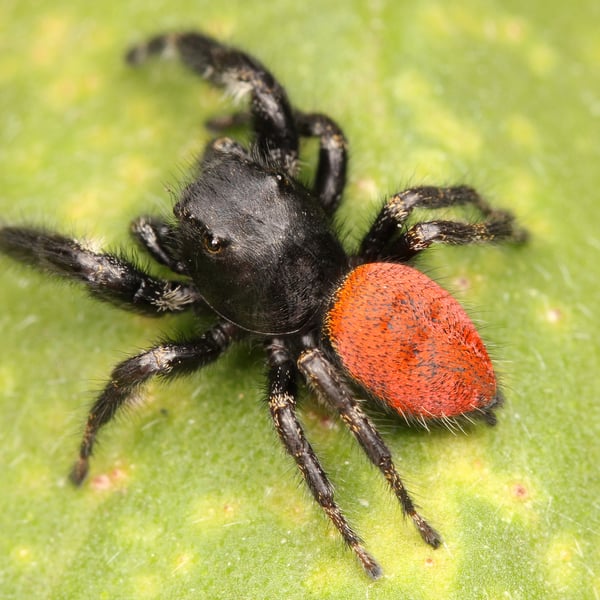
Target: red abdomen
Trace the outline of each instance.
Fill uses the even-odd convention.
[[[337,290],[326,318],[325,330],[345,369],[364,388],[403,415],[424,418],[452,417],[486,408],[495,402],[497,384],[492,364],[484,345],[474,325],[458,302],[445,290],[421,272],[402,264],[384,263],[370,263],[358,267],[351,272]]]

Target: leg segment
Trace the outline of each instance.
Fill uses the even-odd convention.
[[[294,172],[298,153],[298,138],[291,107],[284,89],[259,61],[238,49],[229,47],[201,33],[177,33],[157,36],[129,50],[125,59],[134,66],[145,61],[148,56],[156,54],[174,54],[179,56],[183,63],[197,74],[218,86],[226,87],[234,96],[241,96],[247,93],[251,93],[251,107],[257,144],[260,150],[280,164],[289,172]]]
[[[391,454],[384,442],[366,414],[362,410],[354,398],[350,389],[336,373],[334,368],[319,349],[310,349],[303,352],[298,359],[299,368],[309,384],[331,405],[336,408],[345,423],[354,435],[373,464],[382,472],[401,504],[404,514],[411,518],[424,541],[436,549],[441,544],[441,536],[420,516],[393,463]]]
[[[471,205],[478,209],[486,219],[485,223],[486,227],[477,234],[467,235],[466,239],[458,241],[459,237],[432,239],[430,243],[441,241],[449,243],[458,243],[487,242],[504,240],[523,241],[527,234],[514,225],[514,217],[508,212],[494,209],[472,188],[465,186],[443,188],[427,186],[408,189],[393,196],[383,208],[363,240],[359,255],[364,261],[371,261],[390,256],[386,247],[396,233],[404,224],[414,208],[435,209],[463,205]],[[478,224],[471,226],[460,222],[464,233],[471,227],[477,228]],[[487,228],[489,235],[484,234]]]
[[[331,119],[325,115],[303,113],[296,111],[295,116],[299,134],[303,137],[317,137],[320,141],[320,145],[318,166],[314,184],[314,192],[321,201],[322,205],[328,214],[333,214],[339,204],[346,181],[347,159],[347,141],[340,127]]]
[[[270,368],[269,383],[269,408],[278,434],[287,451],[294,459],[314,497],[341,534],[344,540],[355,553],[368,574],[375,579],[381,576],[381,568],[365,549],[334,500],[333,488],[305,436],[301,426],[297,419],[295,410],[296,404],[296,368],[286,348],[277,340],[271,340],[268,350]]]
[[[507,213],[498,213],[495,217],[479,223],[469,223],[450,221],[432,221],[418,223],[411,227],[396,240],[390,244],[386,250],[386,256],[392,257],[404,261],[408,260],[421,251],[436,243],[442,243],[450,245],[462,245],[474,243],[491,243],[502,240],[525,241],[523,232],[515,229],[513,216]]]
[[[185,282],[170,281],[153,278],[142,271],[129,262],[115,255],[96,253],[83,247],[76,241],[58,234],[32,228],[18,227],[0,227],[0,251],[35,267],[55,273],[64,277],[81,281],[87,286],[92,295],[100,299],[152,316],[167,312],[178,312],[186,309],[197,303],[202,303],[201,297],[193,286]]]
[[[99,429],[112,419],[120,407],[129,401],[141,385],[153,376],[171,377],[194,371],[218,358],[231,342],[236,330],[233,325],[224,323],[215,326],[196,340],[185,343],[166,343],[155,347],[120,363],[112,372],[110,381],[93,405],[89,413],[79,453],[79,458],[75,463],[70,474],[71,481],[77,485],[81,484],[88,472],[89,461]]]
[[[217,161],[225,155],[233,155],[245,159],[251,159],[250,153],[238,142],[228,137],[220,137],[211,141],[206,147],[204,153],[198,163],[198,169],[201,171],[210,166],[211,162]]]
[[[177,257],[177,250],[176,233],[173,226],[167,222],[155,217],[149,216],[142,216],[131,222],[131,233],[139,244],[159,263],[167,267],[175,273],[186,275],[187,271],[184,264]]]

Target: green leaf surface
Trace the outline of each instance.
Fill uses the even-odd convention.
[[[598,407],[600,231],[600,4],[589,0],[568,4],[556,2],[333,1],[218,2],[177,0],[148,3],[6,0],[0,6],[0,216],[3,222],[34,222],[134,252],[127,224],[136,215],[169,210],[170,192],[209,138],[203,120],[233,110],[221,95],[174,64],[157,62],[132,72],[121,60],[126,46],[158,31],[198,28],[250,50],[275,72],[298,107],[330,113],[343,127],[352,146],[349,183],[339,217],[345,241],[355,244],[386,195],[410,184],[473,183],[496,204],[514,211],[532,233],[531,243],[521,248],[437,248],[419,264],[457,294],[479,323],[503,376],[507,400],[496,428],[469,427],[467,434],[409,429],[390,417],[376,417],[401,471],[427,517],[443,533],[445,544],[435,552],[423,544],[348,433],[307,396],[301,418],[336,487],[338,499],[386,573],[380,581],[369,582],[302,485],[293,465],[280,448],[263,403],[264,371],[260,348],[241,344],[204,372],[167,384],[151,383],[144,391],[142,405],[105,429],[93,462],[90,481],[74,490],[66,479],[89,403],[115,363],[169,333],[191,327],[190,319],[149,320],[93,301],[82,291],[0,259],[0,598],[233,598],[582,599],[600,597],[599,516],[600,411]],[[307,169],[314,165],[314,144],[306,145]]]

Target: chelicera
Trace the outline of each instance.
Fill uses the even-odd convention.
[[[196,74],[238,96],[249,95],[250,111],[212,122],[213,128],[248,122],[254,134],[249,148],[224,135],[209,143],[191,182],[184,186],[169,220],[145,215],[132,223],[133,236],[156,261],[174,273],[168,280],[153,276],[117,254],[95,252],[79,241],[29,225],[0,227],[0,250],[25,262],[83,283],[96,298],[152,316],[189,310],[214,315],[214,325],[204,333],[185,340],[166,341],[118,364],[89,412],[79,452],[69,478],[78,486],[85,479],[97,434],[133,396],[140,386],[154,376],[168,378],[195,371],[218,358],[235,341],[250,337],[263,341],[268,367],[268,406],[278,437],[295,462],[314,497],[372,578],[380,577],[381,568],[362,543],[335,500],[332,487],[296,416],[297,382],[302,380],[342,418],[368,457],[381,472],[424,541],[435,549],[441,542],[440,536],[417,511],[394,465],[391,453],[357,398],[374,397],[410,421],[428,422],[480,416],[492,425],[501,396],[489,356],[472,322],[451,294],[409,264],[416,255],[434,243],[463,244],[524,240],[526,236],[508,212],[494,209],[471,187],[414,187],[391,196],[376,217],[355,254],[346,254],[331,223],[345,186],[348,144],[340,127],[327,115],[305,113],[292,107],[283,87],[257,59],[200,33],[160,35],[130,49],[125,58],[133,66],[156,54],[176,55]],[[406,225],[414,208],[435,209],[468,204],[482,215],[478,222],[435,220]],[[300,137],[318,138],[320,145],[317,173],[310,188],[297,180]]]

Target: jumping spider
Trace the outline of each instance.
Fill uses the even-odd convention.
[[[221,126],[248,119],[255,137],[248,148],[225,136],[209,142],[194,180],[185,186],[173,210],[174,220],[143,216],[132,223],[133,234],[157,262],[167,267],[178,277],[171,279],[154,278],[117,254],[96,253],[70,238],[38,228],[15,226],[0,227],[0,250],[30,264],[83,282],[95,297],[152,316],[191,310],[214,314],[215,324],[201,335],[182,341],[166,341],[118,364],[89,412],[77,460],[69,476],[77,486],[84,482],[97,433],[149,378],[156,376],[167,378],[192,372],[217,359],[235,341],[249,336],[263,341],[268,363],[268,405],[278,437],[295,461],[312,494],[372,578],[381,576],[381,567],[368,552],[334,500],[333,489],[296,416],[296,385],[299,377],[342,417],[372,463],[380,470],[425,542],[435,548],[442,542],[439,535],[416,510],[384,442],[356,398],[356,390],[378,399],[409,420],[426,422],[479,414],[491,425],[501,398],[491,362],[476,329],[457,302],[445,290],[406,263],[434,243],[457,244],[524,240],[526,233],[515,226],[512,214],[491,208],[471,187],[415,187],[396,194],[381,209],[355,255],[347,255],[333,229],[331,220],[342,196],[346,180],[347,142],[339,126],[326,115],[305,113],[292,108],[283,87],[257,59],[197,32],[157,36],[127,52],[126,60],[136,66],[155,54],[176,54],[193,72],[236,95],[250,95],[250,115],[220,122]],[[434,209],[469,204],[483,216],[479,223],[436,220],[405,225],[414,208]],[[297,180],[299,138],[314,137],[320,142],[318,169],[311,190]]]

